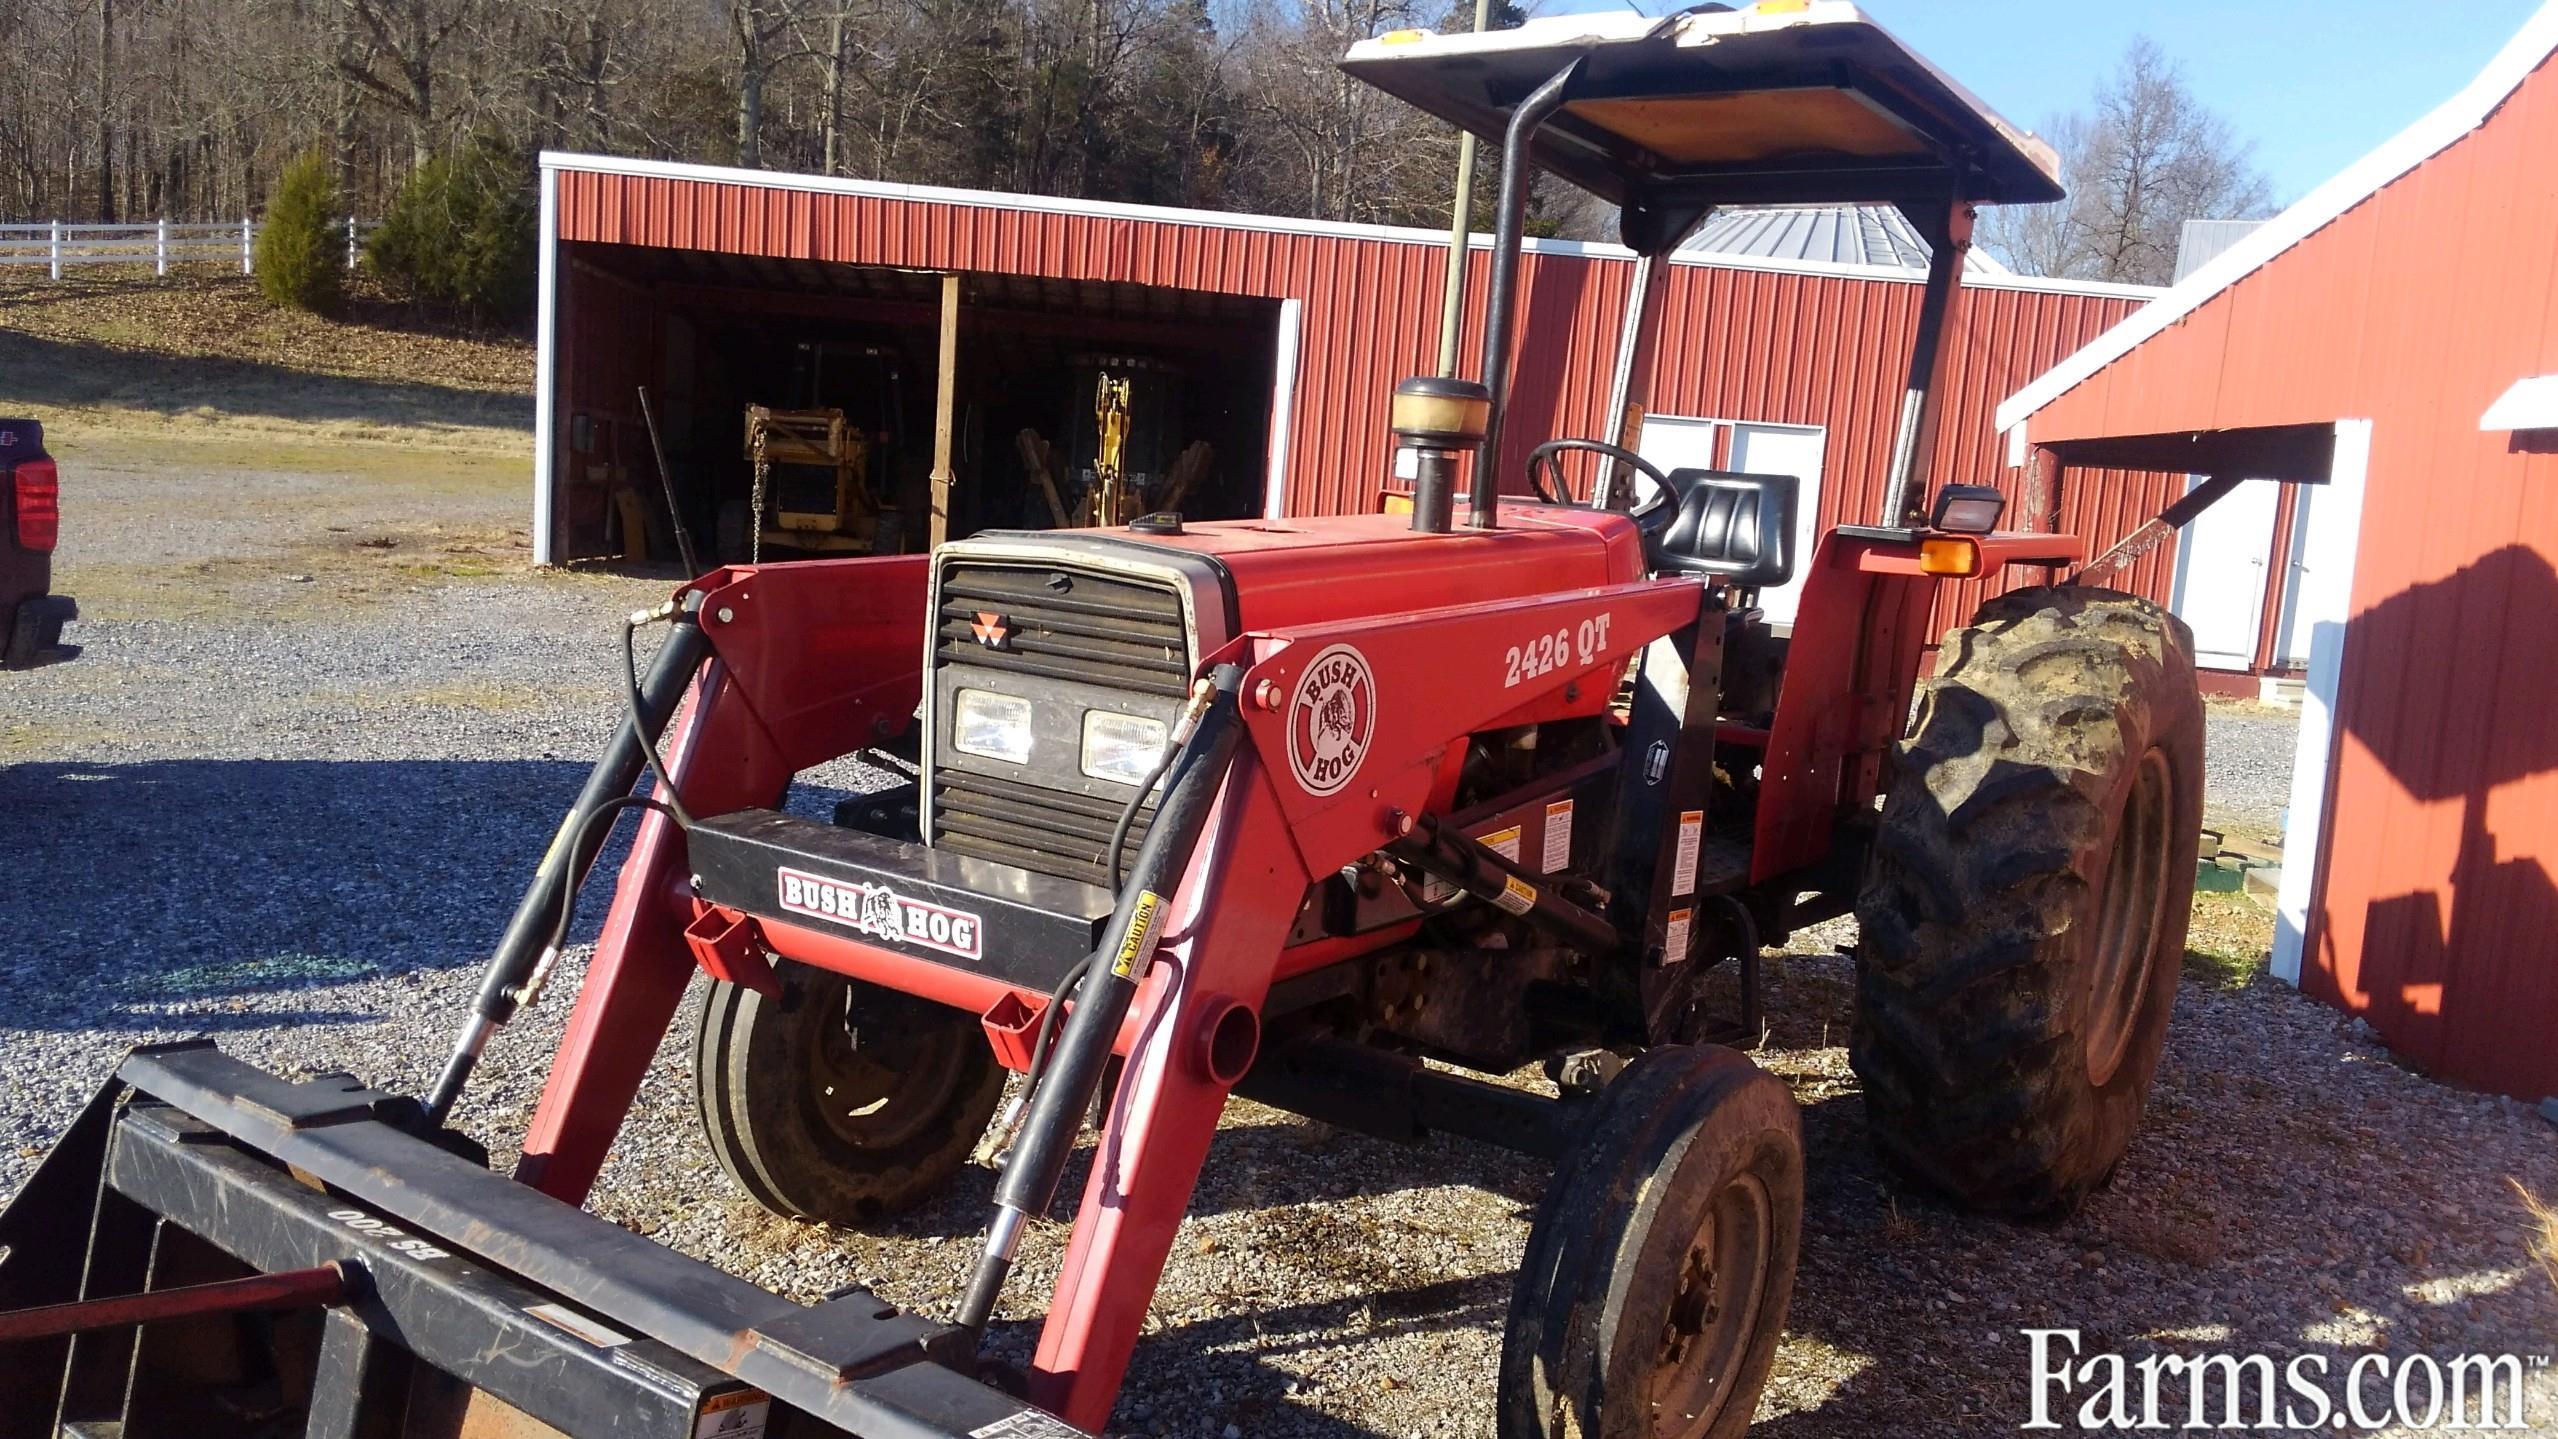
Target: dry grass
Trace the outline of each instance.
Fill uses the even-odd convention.
[[[2186,977],[2224,991],[2243,990],[2263,974],[2270,959],[2274,924],[2271,912],[2241,895],[2197,892],[2194,899],[2183,967]]]
[[[2558,1287],[2558,1209],[2542,1201],[2518,1180],[2509,1180],[2531,1220],[2531,1227],[2526,1239],[2527,1250],[2549,1279],[2554,1287]]]
[[[401,597],[420,584],[526,574],[530,568],[529,544],[519,531],[438,526],[390,535],[354,536],[328,533],[258,553],[216,556],[173,563],[165,560],[82,564],[76,576],[84,608],[121,619],[201,619],[228,613],[256,613],[269,620],[325,619]]]
[[[157,281],[149,276],[89,272],[57,283],[30,276],[0,276],[0,409],[36,413],[67,438],[138,431],[159,438],[212,435],[290,437],[307,444],[521,452],[530,419],[534,349],[523,337],[420,324],[361,283],[344,316],[329,319],[270,306],[245,277],[200,274]]]

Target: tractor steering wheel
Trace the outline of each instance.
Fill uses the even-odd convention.
[[[1615,445],[1588,439],[1566,438],[1546,441],[1532,451],[1527,462],[1527,478],[1532,491],[1547,504],[1574,505],[1559,458],[1562,452],[1574,450],[1590,451],[1629,466],[1652,480],[1662,496],[1675,494],[1669,479],[1658,467],[1634,452]],[[1629,503],[1622,508],[1630,511],[1635,507]]]

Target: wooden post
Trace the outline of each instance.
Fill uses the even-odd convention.
[[[955,478],[952,468],[954,429],[956,353],[961,278],[956,272],[942,275],[941,311],[931,485],[930,545],[937,549],[948,540],[951,489]]]

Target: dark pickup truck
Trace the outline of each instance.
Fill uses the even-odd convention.
[[[78,616],[73,599],[51,593],[51,563],[59,522],[58,466],[44,448],[41,423],[28,419],[0,419],[0,623],[0,669],[23,669],[73,657],[78,649],[60,643],[64,624]]]

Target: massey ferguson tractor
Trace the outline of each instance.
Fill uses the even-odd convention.
[[[1961,1203],[2024,1216],[2066,1209],[2108,1178],[2138,1122],[2176,987],[2199,817],[2201,712],[2184,628],[2147,602],[2066,582],[2086,558],[2079,538],[2002,530],[1995,488],[1925,485],[1945,334],[1975,205],[2059,200],[2053,157],[1843,2],[1767,3],[1669,16],[1575,16],[1484,36],[1390,33],[1351,50],[1348,72],[1504,147],[1481,383],[1417,379],[1380,398],[1411,475],[1409,512],[979,536],[923,554],[714,569],[630,622],[628,712],[513,914],[440,1082],[420,1099],[333,1077],[289,1082],[197,1042],[128,1055],[0,1219],[0,1435],[449,1434],[1033,1439],[1102,1430],[1229,1094],[1396,1139],[1445,1132],[1555,1161],[1515,1284],[1495,1391],[1501,1436],[1737,1436],[1748,1425],[1787,1315],[1806,1184],[1790,1092],[1729,1043],[1757,1037],[1760,949],[1853,909],[1862,926],[1854,1055],[1876,1144],[1914,1180]],[[1896,445],[1867,525],[1837,525],[1796,553],[1793,478],[1655,467],[1612,437],[1548,439],[1518,469],[1500,464],[1524,202],[1533,165],[1617,204],[1641,280],[1716,205],[1825,201],[1898,204],[1935,244]],[[743,1192],[779,1215],[860,1228],[917,1205],[977,1156],[1001,1169],[973,1285],[937,1313],[900,1312],[859,1288],[802,1307],[619,1228],[580,1208],[697,970],[709,979],[694,1062],[708,1148]],[[624,811],[637,831],[511,1177],[449,1123],[491,1033],[535,999],[571,932],[581,880]],[[1024,1226],[1050,1216],[1088,1130],[1091,1156],[1054,1289],[1009,1298],[1045,1321],[1026,1371],[980,1356]],[[780,811],[794,774],[852,754],[905,776],[821,821]],[[1917,677],[1938,584],[2015,570],[2011,580]],[[1765,620],[1758,592],[1801,578],[1790,634]],[[630,630],[664,630],[642,675]],[[1641,398],[1632,366],[1609,413]]]

